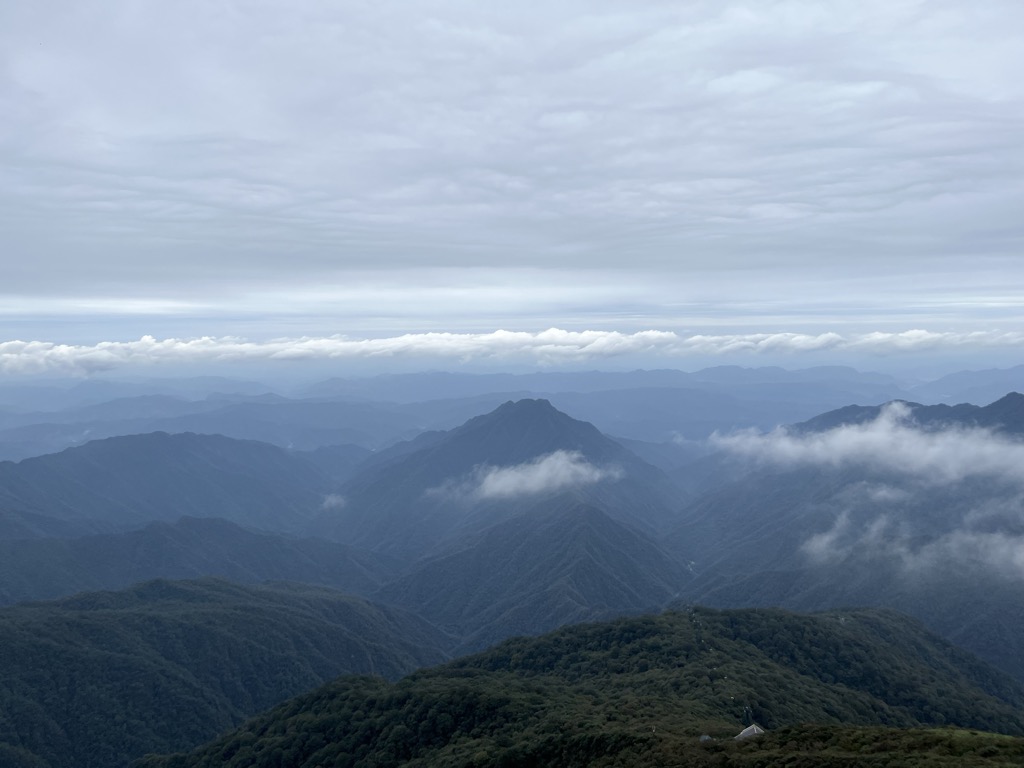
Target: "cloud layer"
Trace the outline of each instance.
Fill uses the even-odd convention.
[[[236,338],[156,339],[148,335],[136,341],[109,341],[86,346],[39,341],[0,341],[0,374],[81,374],[155,364],[200,364],[254,361],[364,360],[398,358],[466,361],[486,359],[523,361],[544,365],[570,364],[632,356],[680,361],[689,357],[720,356],[797,355],[842,350],[881,356],[916,352],[968,348],[1016,349],[1024,346],[1024,333],[935,333],[919,330],[861,335],[776,333],[762,334],[683,335],[674,332],[653,330],[628,333],[612,331],[571,331],[553,328],[541,332],[441,333],[405,334],[397,337],[355,339],[342,336],[289,338],[255,342]],[[896,412],[891,410],[883,421],[873,425],[810,437],[797,437],[783,431],[767,436],[742,435],[718,438],[723,446],[738,452],[793,461],[835,456],[839,461],[858,453],[866,458],[891,436],[903,441],[926,441],[930,447],[925,456],[937,457],[943,453],[939,436],[926,437],[900,427]]]
[[[843,311],[878,322],[895,315],[942,316],[954,331],[969,322],[1019,328],[1024,147],[1022,6],[1013,0],[991,0],[980,7],[953,0],[838,0],[827,7],[802,0],[619,4],[580,2],[495,4],[442,0],[399,10],[382,3],[191,1],[143,5],[127,0],[58,0],[0,5],[0,235],[5,257],[0,307],[15,307],[24,327],[40,327],[55,305],[104,305],[129,332],[95,338],[164,334],[147,312],[169,317],[195,303],[214,309],[189,333],[227,335],[224,318],[248,311],[279,316],[352,299],[349,287],[365,277],[380,291],[353,315],[401,319],[373,330],[412,331],[408,302],[434,270],[500,269],[528,275],[513,285],[496,280],[486,302],[498,316],[479,328],[506,327],[525,297],[545,293],[544,318],[517,327],[590,327],[607,312],[624,327],[695,327],[678,317],[752,317],[754,328],[795,329],[777,318],[826,317],[841,325]],[[429,327],[451,330],[475,299],[449,293],[429,310]],[[320,335],[353,325],[326,323],[308,332]],[[626,283],[638,289],[617,302]]]

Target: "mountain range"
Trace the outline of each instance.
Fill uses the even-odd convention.
[[[581,623],[656,614],[669,606],[715,626],[715,652],[727,646],[758,661],[734,669],[755,688],[742,688],[745,710],[707,709],[702,721],[721,729],[753,719],[789,728],[804,715],[818,723],[859,722],[908,727],[943,723],[1016,732],[1006,719],[972,720],[968,713],[997,710],[972,694],[956,709],[937,703],[950,686],[922,682],[951,672],[945,657],[888,612],[857,614],[858,621],[917,649],[926,666],[891,690],[857,687],[906,674],[907,658],[886,669],[892,649],[845,652],[826,630],[789,614],[710,612],[693,606],[821,611],[856,605],[900,610],[996,666],[1003,676],[959,655],[988,694],[1024,680],[1024,619],[1017,607],[1021,578],[1024,396],[1012,392],[987,405],[915,403],[906,398],[815,413],[785,428],[767,419],[756,429],[723,429],[706,439],[617,439],[538,396],[500,402],[466,378],[467,398],[402,403],[396,397],[412,380],[385,380],[364,414],[392,436],[376,446],[310,441],[291,447],[215,434],[154,432],[106,437],[53,453],[0,464],[0,604],[61,597],[57,602],[8,607],[17,674],[0,680],[0,765],[65,765],[82,728],[70,676],[48,678],[47,665],[83,676],[116,664],[139,679],[158,679],[140,698],[119,671],[113,678],[136,706],[156,707],[157,692],[203,703],[215,728],[200,735],[195,718],[183,717],[179,735],[159,731],[157,714],[134,725],[138,740],[104,731],[86,743],[106,766],[142,749],[177,751],[340,672],[403,674],[429,662]],[[472,763],[477,751],[539,759],[524,746],[531,738],[596,761],[587,743],[613,754],[661,754],[647,741],[569,729],[579,741],[544,740],[563,720],[530,721],[517,702],[546,701],[575,710],[590,694],[582,689],[560,700],[556,679],[539,667],[503,673],[513,726],[481,725],[489,736],[457,733],[435,752],[388,728],[366,741],[371,755],[401,754],[424,765]],[[340,436],[356,406],[251,392],[228,395],[191,412],[172,393],[159,400],[84,403],[74,407],[95,417],[158,408],[192,419],[227,408],[244,422],[277,408],[286,431],[301,422]],[[607,423],[640,421],[635,434],[657,436],[641,419],[688,397],[671,371],[594,378],[589,390],[559,396],[601,410]],[[390,724],[395,714],[379,702],[427,695],[375,681],[351,681],[284,706],[303,722],[341,690],[345,704]],[[708,370],[692,406],[728,400],[749,385],[748,403],[794,386],[787,372]],[[189,640],[188,660],[220,644],[239,657],[226,675],[248,679],[238,701],[215,691],[146,627]],[[310,666],[304,636],[325,632],[337,649],[352,649],[365,633],[367,666]],[[768,696],[769,678],[781,686],[793,673],[849,688],[849,711],[839,706],[836,691],[800,691],[798,707]],[[823,370],[805,374],[801,386],[839,389],[836,378],[876,394],[893,382]],[[642,690],[642,661],[674,643],[662,638],[647,645],[612,643]],[[862,671],[855,680],[810,666],[805,656],[820,648]],[[245,659],[294,670],[295,688],[254,679]],[[565,644],[545,657],[553,668],[574,657],[578,675],[611,676],[608,658],[585,674],[583,658]],[[460,662],[429,678],[427,689],[484,673]],[[111,713],[126,700],[113,689],[90,683],[100,698],[80,705]],[[798,664],[798,674],[776,669],[763,659],[765,632],[790,638],[771,653],[770,663]],[[492,409],[457,426],[422,429],[435,416],[434,425],[485,405]],[[704,709],[685,697],[687,711],[666,708],[653,727]],[[591,656],[610,642],[598,633],[578,642]],[[288,635],[263,630],[260,622],[290,622]],[[253,635],[270,643],[250,645],[241,627],[251,614]],[[268,724],[252,738],[298,726]],[[834,731],[845,746],[858,741],[849,731]],[[32,635],[47,639],[39,652],[29,652]],[[667,676],[655,698],[676,690]],[[173,766],[212,757],[171,758]],[[171,583],[206,576],[233,580]],[[880,652],[874,671],[862,660]],[[672,743],[689,752],[680,730]],[[471,685],[462,692],[485,706]]]

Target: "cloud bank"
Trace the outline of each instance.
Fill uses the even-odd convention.
[[[844,425],[823,432],[799,434],[782,427],[768,434],[742,433],[731,435],[717,435],[712,438],[717,447],[767,463],[786,466],[806,465],[835,467],[854,466],[911,476],[919,481],[949,484],[977,477],[994,477],[1024,485],[1024,442],[983,429],[953,427],[936,430],[924,430],[913,422],[911,409],[903,403],[891,403],[883,407],[877,418],[867,423]]]
[[[621,469],[614,467],[599,467],[590,463],[577,451],[558,450],[521,464],[503,467],[483,466],[476,468],[469,480],[428,490],[428,495],[448,496],[472,501],[503,500],[553,493],[594,484],[606,480],[616,480],[622,477]]]
[[[204,337],[188,339],[143,337],[134,341],[105,341],[90,345],[61,344],[47,341],[0,341],[0,374],[87,374],[130,366],[169,363],[197,363],[402,358],[436,358],[463,361],[486,359],[523,359],[543,365],[593,361],[631,355],[644,355],[683,359],[688,356],[721,355],[798,354],[842,350],[884,355],[969,347],[1014,348],[1024,347],[1024,333],[979,332],[960,333],[913,330],[896,333],[873,333],[860,335],[780,333],[685,335],[670,331],[648,330],[631,333],[604,330],[574,331],[552,328],[539,332],[497,330],[489,333],[413,333],[390,337],[356,339],[343,336],[306,337],[253,341],[232,337]],[[782,433],[762,438],[722,438],[722,445],[740,451],[759,453],[758,445],[772,445],[793,456],[800,453],[799,443]]]

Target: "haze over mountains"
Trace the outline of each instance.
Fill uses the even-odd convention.
[[[704,605],[824,610],[856,605],[898,608],[1017,679],[1024,680],[1024,618],[1017,607],[1024,580],[1024,396],[1012,392],[981,404],[914,403],[912,387],[882,376],[834,368],[793,372],[721,368],[690,374],[672,371],[491,377],[439,374],[325,382],[300,394],[260,391],[260,385],[220,380],[173,384],[91,384],[67,390],[69,407],[39,415],[37,393],[8,390],[4,435],[58,444],[75,429],[111,436],[0,464],[0,603],[53,599],[91,590],[129,590],[81,605],[132,605],[139,581],[213,576],[254,586],[269,581],[312,585],[272,589],[315,592],[326,600],[349,600],[407,622],[388,630],[399,641],[430,636],[431,660],[486,648],[511,636],[536,635],[570,624]],[[0,741],[52,765],[114,765],[82,762],[71,742],[40,753],[15,717]],[[273,688],[277,700],[249,696],[247,707],[221,706],[220,730],[301,689]],[[152,723],[124,754],[191,747],[194,743],[167,740]],[[180,593],[197,596],[212,588],[226,608],[236,595],[240,605],[264,588],[204,584]],[[1005,381],[1013,372],[950,378],[931,392]],[[119,636],[129,649],[141,642],[137,622]],[[307,688],[351,667],[342,665],[302,684]],[[49,719],[55,693],[31,710]],[[528,388],[540,386],[561,390],[542,398]],[[393,673],[399,675],[428,660],[418,657]],[[180,429],[117,433],[155,425]],[[26,671],[43,658],[25,656]],[[313,617],[302,632],[319,632]],[[66,612],[68,600],[50,606]]]
[[[617,437],[658,442],[684,439],[701,440],[714,431],[748,427],[766,428],[804,420],[825,411],[853,403],[879,403],[894,399],[917,399],[925,402],[987,402],[1012,389],[1024,389],[1024,369],[976,373],[918,385],[904,384],[889,376],[833,366],[792,371],[776,368],[746,369],[732,366],[694,372],[658,371],[470,375],[453,373],[389,375],[363,379],[336,379],[277,392],[259,383],[212,377],[177,380],[129,381],[41,382],[33,386],[0,384],[0,458],[19,459],[109,436],[157,431],[214,433],[263,441],[298,450],[349,443],[376,450],[429,429],[449,429],[508,400],[542,396],[561,409]],[[1000,388],[997,394],[979,401],[966,396],[981,387]]]

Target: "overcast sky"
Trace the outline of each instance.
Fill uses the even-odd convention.
[[[159,353],[167,358],[215,360],[221,348],[264,356],[416,357],[426,365],[480,358],[512,348],[527,361],[600,364],[616,356],[687,368],[702,354],[748,365],[782,361],[793,368],[847,357],[868,369],[909,354],[1009,366],[1024,352],[1024,5],[1016,0],[662,2],[421,0],[415,3],[257,0],[34,0],[0,5],[0,370],[37,371],[107,354],[118,366]]]

